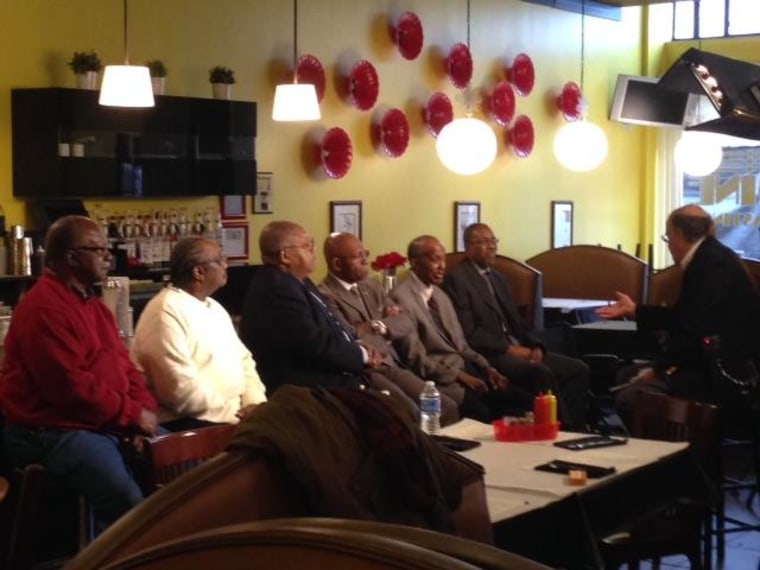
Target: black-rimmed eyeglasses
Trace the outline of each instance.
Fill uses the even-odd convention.
[[[86,251],[94,253],[100,257],[104,257],[111,252],[109,249],[110,248],[98,246],[79,246],[70,248],[71,250],[76,251]]]

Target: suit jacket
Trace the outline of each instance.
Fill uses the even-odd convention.
[[[405,313],[383,318],[385,308],[395,305],[379,283],[372,279],[367,279],[356,284],[360,292],[361,298],[347,289],[330,273],[320,284],[319,290],[328,301],[334,312],[339,315],[350,325],[376,320],[381,321],[385,324],[387,331],[387,336],[383,336],[373,333],[365,333],[358,335],[365,345],[371,346],[384,355],[384,362],[389,365],[397,365],[400,361],[390,341],[399,339],[413,331],[414,325],[410,317]]]
[[[397,343],[409,367],[419,376],[445,386],[455,384],[457,376],[465,367],[465,362],[469,362],[482,369],[488,368],[488,361],[470,347],[467,343],[456,313],[448,296],[438,286],[433,286],[433,297],[438,305],[441,319],[447,335],[441,333],[431,317],[427,306],[421,296],[426,286],[412,274],[391,291],[391,296],[412,319],[416,329],[416,335],[408,335]]]
[[[720,335],[723,356],[733,361],[756,356],[760,350],[758,335],[760,324],[760,300],[754,284],[738,256],[731,250],[712,237],[707,237],[699,247],[683,273],[680,297],[672,307],[660,307],[645,305],[637,306],[637,325],[643,329],[663,330],[669,332],[661,365],[700,367],[704,364],[703,338],[707,336]]]
[[[310,280],[301,281],[290,274],[271,266],[264,265],[255,272],[250,283],[242,315],[241,334],[243,341],[255,357],[259,374],[270,394],[283,384],[293,384],[307,386],[355,386],[361,383],[364,371],[362,351],[356,343],[348,339],[335,318],[330,316],[327,305],[322,306],[315,296],[320,297],[316,288]]]
[[[485,278],[471,260],[465,259],[450,270],[445,277],[443,288],[452,300],[468,343],[471,347],[487,357],[497,356],[505,353],[507,347],[511,342],[508,335],[504,332],[501,315],[503,315],[509,335],[513,336],[522,345],[533,348],[541,345],[538,337],[531,332],[520,318],[508,284],[502,273],[492,270],[491,274],[495,297],[491,293]]]

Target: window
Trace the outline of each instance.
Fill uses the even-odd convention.
[[[757,0],[676,0],[674,7],[673,39],[684,39],[722,37],[760,33],[760,20],[757,16]]]

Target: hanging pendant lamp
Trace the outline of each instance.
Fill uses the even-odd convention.
[[[297,44],[298,32],[297,28],[298,16],[298,1],[294,0],[293,51],[293,82],[277,85],[275,92],[272,114],[272,119],[276,121],[309,121],[321,119],[321,115],[315,85],[307,83],[298,83],[297,68],[298,49]]]
[[[586,105],[582,105],[584,112],[576,121],[569,122],[561,127],[555,136],[553,148],[557,160],[567,169],[579,172],[591,171],[601,165],[608,153],[608,143],[606,135],[600,127],[585,118]],[[581,67],[580,92],[583,93],[585,58],[585,0],[583,0],[581,16]]]
[[[142,108],[147,107],[153,107],[155,104],[149,70],[147,66],[134,66],[129,64],[128,37],[128,23],[127,0],[123,0],[124,48],[125,65],[110,65],[106,66],[99,96],[99,104],[105,106]]]
[[[497,151],[497,141],[496,136],[490,126],[483,121],[472,116],[470,86],[468,85],[465,92],[466,104],[466,109],[465,117],[450,122],[443,127],[436,140],[436,150],[439,158],[446,168],[460,175],[472,175],[483,171],[494,161]],[[470,49],[470,0],[467,0],[467,48]]]

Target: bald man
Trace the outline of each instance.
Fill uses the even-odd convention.
[[[329,302],[335,313],[344,319],[354,330],[364,344],[376,348],[382,356],[382,363],[377,370],[390,385],[391,390],[413,402],[416,409],[425,382],[404,366],[391,343],[414,332],[414,324],[410,317],[395,304],[377,281],[368,278],[369,272],[368,253],[359,238],[350,233],[338,233],[327,237],[324,246],[324,254],[330,273],[320,284],[319,290]],[[456,402],[442,393],[441,398],[442,407],[441,424],[446,425],[456,422],[459,418]]]
[[[241,330],[242,339],[254,356],[259,374],[270,395],[285,383],[313,387],[359,387],[368,384],[367,373],[380,365],[380,357],[374,349],[362,346],[351,331],[346,329],[329,307],[309,277],[313,271],[316,260],[313,237],[300,225],[287,221],[275,221],[266,225],[260,234],[259,245],[263,266],[257,269],[251,279],[243,310]]]
[[[597,311],[603,318],[635,317],[640,330],[666,331],[667,336],[662,353],[654,363],[624,370],[620,380],[631,382],[618,392],[616,401],[624,419],[629,419],[638,394],[641,390],[667,393],[688,398],[713,401],[720,399],[710,373],[710,355],[705,352],[704,339],[715,336],[720,338],[721,355],[728,370],[739,377],[753,373],[752,359],[760,352],[758,333],[760,318],[760,301],[757,290],[739,257],[715,238],[714,222],[708,213],[698,205],[687,205],[674,210],[667,219],[665,240],[675,263],[684,269],[679,300],[671,307],[636,305],[628,295],[617,293],[615,304]]]

